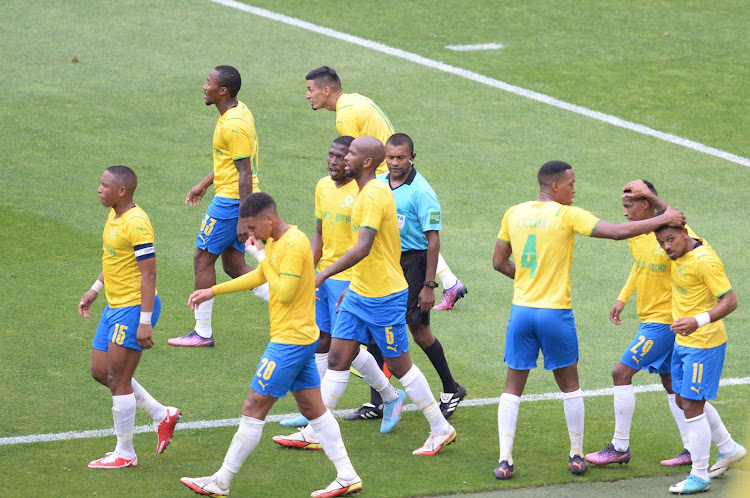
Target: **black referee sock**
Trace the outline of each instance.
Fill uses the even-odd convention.
[[[453,378],[447,361],[445,357],[443,347],[436,337],[433,344],[427,348],[423,350],[433,365],[439,375],[443,385],[443,392],[455,393],[458,389],[458,385]]]
[[[380,369],[382,370],[384,365],[384,359],[381,351],[377,345],[373,342],[368,345],[368,351],[372,354],[376,361]],[[371,398],[370,403],[377,407],[383,404],[383,401],[380,393],[371,387],[370,390]]]

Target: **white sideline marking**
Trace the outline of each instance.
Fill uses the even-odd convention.
[[[656,130],[649,127],[573,104],[536,92],[519,87],[464,69],[453,66],[380,43],[320,26],[295,18],[231,0],[209,0],[215,3],[250,13],[259,16],[361,46],[448,73],[511,93],[610,124],[723,159],[750,168],[750,159],[740,156],[674,135]]]
[[[0,446],[7,445],[24,444],[114,436],[114,429],[100,429],[96,430],[75,431],[0,438]],[[208,429],[213,428],[238,426],[240,418],[231,418],[227,419],[209,420],[190,422],[181,422],[176,426],[176,430]],[[523,395],[520,401],[527,402],[547,401],[562,399],[562,392],[553,392],[541,394]],[[497,404],[500,398],[469,399],[461,402],[461,407],[482,406]],[[720,386],[726,387],[750,384],[750,377],[720,379]],[[596,397],[613,395],[613,387],[600,389],[584,391],[584,397]],[[635,393],[659,391],[663,389],[662,384],[635,385]],[[294,416],[294,414],[281,414],[266,416],[266,422],[278,422],[284,419]],[[143,425],[135,427],[135,433],[155,432],[153,425]],[[338,417],[342,417],[355,411],[355,409],[345,409],[332,412]],[[413,404],[404,406],[403,411],[416,411],[419,409]]]
[[[458,51],[470,51],[491,50],[495,50],[505,48],[504,44],[498,43],[486,43],[482,44],[462,45],[448,45],[444,47],[449,50]]]

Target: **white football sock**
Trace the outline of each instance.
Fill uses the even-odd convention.
[[[632,419],[635,407],[635,396],[633,384],[628,385],[614,386],[614,399],[615,429],[612,443],[615,449],[620,452],[626,451],[629,447],[629,438]]]
[[[232,480],[248,457],[257,446],[261,438],[265,421],[242,415],[239,426],[231,442],[220,470],[214,474],[217,478],[217,484],[223,489],[228,489]]]
[[[194,329],[199,336],[207,339],[212,337],[212,327],[211,323],[212,315],[212,309],[214,301],[214,298],[213,298],[202,303],[195,309],[194,314],[196,322]]]
[[[708,471],[708,463],[710,455],[711,433],[711,429],[707,418],[704,413],[696,417],[686,420],[689,440],[688,447],[692,461],[692,467],[691,474],[695,475],[705,480],[709,480]]]
[[[378,365],[372,354],[363,348],[359,348],[359,352],[352,363],[352,367],[356,369],[361,375],[364,380],[374,389],[380,393],[384,402],[395,401],[398,397],[398,392],[390,383],[388,379]]]
[[[450,426],[443,416],[426,379],[424,375],[417,366],[413,364],[409,371],[399,379],[409,397],[423,413],[430,425],[431,430],[441,435],[448,434],[451,430]]]
[[[310,424],[313,428],[322,447],[325,453],[334,464],[337,470],[337,477],[343,480],[352,480],[358,476],[352,465],[348,456],[341,434],[339,425],[331,412],[327,409],[324,414],[316,419],[310,420]]]
[[[269,303],[270,297],[269,285],[267,281],[266,283],[252,289],[253,293],[258,297]]]
[[[135,457],[135,453],[133,443],[133,437],[135,424],[136,406],[136,396],[133,393],[125,395],[113,395],[113,409],[114,428],[117,438],[117,445],[115,450],[119,456],[128,459]]]
[[[317,369],[321,382],[321,384],[327,370],[328,360],[328,353],[315,353],[315,361]]]
[[[155,423],[161,423],[167,414],[167,410],[165,406],[160,403],[154,398],[137,382],[135,378],[131,378],[131,384],[136,400],[136,408],[142,409],[152,417]]]
[[[669,406],[679,430],[682,439],[683,447],[687,448],[688,438],[687,429],[687,425],[685,419],[684,413],[681,408],[677,405],[676,400],[676,394],[672,393],[673,394],[668,394],[668,400]]]
[[[334,410],[336,407],[339,400],[343,394],[347,386],[350,375],[350,370],[338,371],[327,369],[321,384],[321,395],[325,406],[330,410]]]
[[[571,446],[570,457],[577,455],[583,456],[584,421],[585,417],[583,392],[580,388],[576,391],[562,394],[563,398],[564,411],[570,439]]]
[[[720,452],[724,454],[732,453],[737,443],[735,442],[726,428],[717,410],[707,401],[704,405],[704,412],[711,430],[711,440],[717,445]]]
[[[445,261],[441,253],[439,253],[438,257],[438,261],[436,271],[437,276],[441,281],[444,290],[449,289],[455,285],[456,285],[458,279],[453,273]]]
[[[509,393],[503,393],[500,397],[500,401],[498,405],[498,428],[500,451],[499,461],[506,460],[511,466],[513,463],[512,454],[520,404],[520,397]]]

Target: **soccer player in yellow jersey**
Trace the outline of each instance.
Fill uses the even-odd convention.
[[[197,493],[209,496],[227,496],[232,479],[260,441],[266,416],[276,401],[291,391],[302,414],[309,419],[318,436],[318,449],[322,448],[334,464],[338,473],[337,477],[327,488],[313,492],[311,496],[339,496],[357,492],[362,489],[362,482],[352,466],[342,439],[338,423],[322,402],[319,377],[313,356],[319,341],[319,332],[315,322],[315,278],[312,252],[309,240],[297,227],[289,225],[279,216],[275,201],[266,193],[254,193],[244,200],[239,213],[252,238],[247,247],[260,263],[254,271],[222,284],[196,291],[188,298],[188,304],[193,308],[219,294],[249,290],[268,281],[270,290],[269,310],[270,320],[270,341],[261,358],[242,409],[242,418],[220,469],[211,476],[196,478],[182,477],[181,482]]]
[[[406,328],[407,284],[400,266],[401,249],[395,200],[389,187],[375,177],[375,169],[385,157],[384,145],[372,137],[361,137],[354,140],[345,159],[347,175],[355,179],[360,190],[353,204],[351,222],[354,245],[337,261],[315,275],[318,288],[330,277],[353,267],[351,284],[341,304],[333,331],[327,369],[321,388],[324,402],[328,408],[334,409],[344,392],[349,379],[351,362],[358,354],[360,344],[369,344],[373,339],[382,351],[389,369],[403,385],[406,392],[394,389],[383,375],[381,386],[366,379],[382,396],[384,404],[381,432],[391,432],[400,419],[402,407],[407,394],[423,413],[430,424],[431,432],[425,444],[414,451],[414,455],[433,455],[455,440],[456,432],[441,413],[424,375],[410,359]],[[309,443],[314,432],[308,427],[295,435],[274,438],[280,444],[291,447],[298,439]]]
[[[563,403],[571,446],[568,464],[572,474],[581,475],[586,469],[583,451],[584,411],[583,393],[579,385],[577,368],[578,356],[578,342],[570,298],[570,272],[576,233],[587,236],[620,240],[648,232],[665,223],[682,223],[684,219],[681,212],[669,207],[666,213],[650,219],[613,225],[580,208],[571,205],[575,194],[575,174],[570,165],[561,161],[551,161],[544,164],[537,173],[541,192],[538,199],[513,206],[506,211],[498,236],[493,261],[493,268],[514,280],[514,297],[506,334],[505,359],[508,369],[504,391],[500,398],[498,413],[500,456],[495,475],[497,479],[508,479],[515,473],[512,454],[520,401],[530,369],[535,368],[540,348],[544,357],[544,368],[552,371],[563,396]],[[515,262],[509,258],[515,253]]]
[[[733,440],[715,409],[707,409],[707,401],[716,398],[725,356],[727,337],[722,319],[737,309],[737,301],[721,261],[713,249],[690,235],[685,227],[666,224],[656,229],[656,238],[671,260],[673,332],[676,336],[672,359],[672,388],[677,394],[677,402],[684,412],[688,433],[688,447],[692,460],[692,469],[688,478],[670,487],[670,491],[677,494],[704,492],[710,488],[710,479],[722,475],[728,467],[745,456],[747,449]],[[717,444],[719,451],[716,463],[708,469],[711,440]]]
[[[323,108],[336,112],[336,125],[340,135],[347,135],[355,137],[368,136],[375,137],[385,146],[388,139],[394,132],[394,128],[387,116],[371,99],[355,93],[348,94],[343,92],[341,81],[335,70],[327,66],[323,66],[309,72],[306,76],[307,91],[306,97],[314,111]],[[437,275],[443,285],[443,296],[441,302],[434,307],[435,310],[451,310],[457,301],[468,293],[466,286],[453,273],[440,252],[438,256]],[[376,173],[381,174],[389,172],[385,159],[377,168]]]
[[[210,185],[214,185],[215,195],[203,218],[196,242],[196,249],[194,257],[195,289],[206,288],[216,283],[215,263],[221,255],[223,269],[233,279],[253,270],[245,261],[244,254],[248,231],[238,216],[240,204],[250,194],[258,191],[258,140],[252,113],[246,105],[236,98],[242,84],[238,70],[231,66],[217,66],[209,73],[204,89],[205,105],[215,105],[220,114],[213,134],[213,169],[205,178],[188,192],[185,202],[193,207],[199,204]],[[195,327],[189,334],[167,340],[170,345],[188,347],[214,347],[214,341],[211,323],[213,306],[213,300],[208,300],[194,310]],[[260,286],[252,292],[268,301],[268,286]]]
[[[108,305],[103,312],[94,337],[91,364],[91,373],[95,380],[110,388],[113,399],[113,413],[117,445],[115,451],[102,458],[89,463],[88,467],[101,469],[135,467],[138,463],[133,444],[136,408],[141,408],[152,416],[158,432],[157,453],[162,453],[169,444],[181,411],[173,407],[166,407],[154,399],[133,377],[141,357],[142,349],[150,349],[154,344],[152,332],[161,312],[161,301],[156,291],[156,265],[153,230],[147,215],[133,200],[133,194],[137,186],[137,177],[131,169],[125,166],[112,166],[103,173],[98,191],[100,203],[111,208],[103,233],[102,271],[92,288],[81,297],[78,306],[79,315],[89,318],[92,304],[104,288]]]
[[[672,322],[672,289],[670,271],[670,259],[660,247],[654,232],[629,238],[630,249],[635,261],[627,281],[610,312],[610,319],[616,326],[621,324],[620,314],[632,293],[637,292],[637,310],[641,323],[638,331],[613,370],[615,426],[613,438],[602,450],[585,455],[587,462],[603,467],[611,463],[629,463],[631,456],[629,447],[630,429],[635,406],[635,394],[631,379],[640,369],[660,374],[662,383],[668,395],[668,404],[682,436],[683,445],[687,445],[687,428],[683,411],[676,405],[676,394],[672,391],[671,360],[675,334],[669,329]],[[658,198],[656,190],[650,182],[639,180],[624,186],[622,201],[625,217],[630,221],[649,219],[660,209],[666,208],[666,203]],[[689,450],[685,449],[676,457],[660,462],[664,466],[690,465],[691,461]]]

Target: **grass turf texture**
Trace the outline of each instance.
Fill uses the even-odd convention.
[[[339,69],[345,89],[373,97],[400,130],[415,138],[418,167],[439,194],[444,211],[443,255],[471,292],[452,312],[433,313],[433,328],[443,344],[456,377],[475,399],[500,395],[503,379],[503,334],[512,295],[511,281],[491,270],[491,256],[502,213],[509,205],[536,197],[535,173],[544,160],[563,158],[575,166],[578,178],[576,203],[611,221],[620,220],[619,188],[633,177],[651,179],[664,197],[685,210],[692,227],[718,250],[741,305],[726,323],[730,339],[724,377],[750,376],[750,342],[743,335],[750,324],[748,271],[747,168],[584,118],[381,54],[198,0],[152,4],[124,0],[100,10],[95,2],[12,2],[0,5],[0,45],[5,53],[0,128],[4,195],[0,203],[0,289],[1,297],[0,397],[5,408],[0,437],[111,427],[111,398],[88,375],[90,343],[104,299],[96,303],[92,320],[81,319],[74,308],[100,270],[101,233],[106,215],[95,194],[102,170],[112,164],[130,164],[141,178],[136,200],[150,216],[157,234],[158,286],[164,305],[153,351],[146,352],[135,377],[161,401],[181,407],[188,421],[236,417],[268,335],[266,306],[251,295],[222,296],[215,305],[216,349],[186,350],[166,347],[166,338],[187,332],[194,321],[185,301],[192,288],[192,244],[205,207],[185,207],[185,192],[210,170],[210,138],[218,113],[203,105],[201,85],[212,66],[228,62],[239,68],[245,80],[239,97],[253,109],[259,134],[261,188],[276,197],[283,216],[310,234],[314,226],[312,194],[316,180],[325,174],[325,154],[335,133],[333,112],[312,112],[304,98],[304,73],[324,63]],[[499,9],[485,14],[487,27],[477,32],[468,8],[446,11],[399,3],[418,29],[386,31],[383,6],[347,8],[334,15],[322,9],[309,18],[302,4],[287,2],[278,8],[285,13],[374,39],[746,156],[747,145],[738,134],[747,124],[734,98],[747,102],[747,51],[726,51],[735,23],[744,23],[730,2],[704,8],[692,5],[654,11],[654,17],[705,20],[703,26],[689,24],[702,40],[699,56],[717,65],[701,66],[675,55],[669,71],[645,62],[680,37],[662,37],[662,26],[631,16],[599,15],[594,6],[572,10]],[[166,455],[153,456],[154,434],[135,436],[141,466],[133,472],[108,473],[85,469],[85,464],[111,450],[114,438],[0,447],[0,463],[9,491],[36,494],[127,494],[136,481],[140,493],[159,495],[182,493],[179,476],[210,473],[218,468],[234,429],[179,432]],[[409,454],[426,438],[426,426],[417,414],[409,414],[392,438],[377,436],[377,425],[342,424],[346,444],[372,495],[407,495],[481,490],[498,486],[490,474],[497,457],[494,407],[460,409],[454,419],[460,440],[443,455],[424,463]],[[574,305],[581,343],[581,377],[584,390],[611,386],[610,371],[637,328],[634,302],[627,305],[623,327],[611,326],[606,315],[632,263],[627,244],[578,238],[572,281]],[[572,480],[563,462],[567,444],[560,401],[522,405],[517,446],[518,475],[503,486],[531,486]],[[323,456],[274,449],[269,436],[284,431],[270,423],[261,444],[231,488],[238,494],[303,494],[331,481],[333,469]],[[639,456],[630,466],[588,473],[583,480],[613,479],[669,473],[654,463],[679,451],[679,440],[662,394],[639,394],[633,433]],[[493,33],[489,26],[501,26],[529,43],[515,46],[513,54],[457,54],[440,51],[443,44],[471,42]],[[611,398],[587,399],[586,451],[596,451],[612,436]],[[604,71],[601,57],[571,57],[575,46],[623,46],[612,39],[637,31],[652,33],[633,44],[633,57]],[[716,405],[732,433],[744,442],[747,387],[722,388]],[[718,68],[732,67],[723,98],[686,98],[676,89],[714,80]],[[556,391],[551,374],[539,371],[531,374],[527,393]],[[366,397],[363,383],[353,380],[340,407],[355,407]],[[525,35],[554,28],[560,46],[542,51],[543,41]],[[412,353],[436,392],[440,384],[422,352]],[[649,110],[615,83],[625,81],[648,96]],[[273,413],[295,411],[290,397],[278,403]],[[446,41],[426,43],[425,32],[439,32]],[[614,14],[631,9],[626,3],[611,4]],[[653,376],[639,375],[636,383],[657,382]],[[388,481],[376,472],[386,460]],[[614,107],[594,105],[606,98]]]

